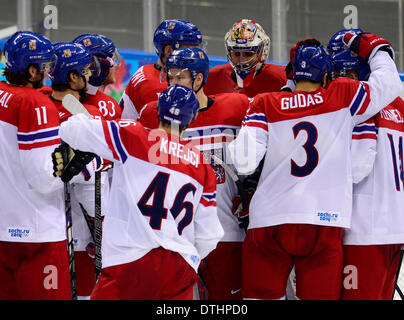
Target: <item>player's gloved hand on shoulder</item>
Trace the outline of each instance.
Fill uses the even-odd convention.
[[[308,39],[301,40],[296,43],[296,45],[291,48],[290,53],[290,58],[289,62],[285,68],[286,75],[287,79],[293,79],[293,61],[296,54],[298,48],[303,45],[320,46],[321,46],[321,42],[318,40],[314,38],[306,38]]]
[[[394,61],[395,57],[394,51],[390,43],[386,40],[374,34],[370,33],[366,33],[356,34],[348,32],[343,36],[343,43],[349,47],[352,51],[357,54],[366,61],[368,61],[375,55],[378,50],[382,50],[388,52]]]
[[[63,182],[67,182],[71,180],[74,176],[80,173],[91,160],[95,157],[94,153],[87,152],[83,152],[78,150],[74,150],[66,144],[62,144],[56,148],[52,154],[53,168],[54,171],[53,174],[56,177],[60,177]]]

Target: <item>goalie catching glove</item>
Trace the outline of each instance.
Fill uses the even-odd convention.
[[[93,153],[87,152],[83,152],[78,150],[74,150],[66,144],[62,144],[56,148],[52,154],[53,168],[54,171],[53,174],[56,177],[60,177],[63,182],[69,182],[72,178],[78,174],[85,168],[87,164],[91,162],[96,155]]]

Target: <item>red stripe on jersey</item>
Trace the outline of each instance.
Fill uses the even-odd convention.
[[[120,161],[120,159],[113,145],[110,133],[109,128],[107,121],[103,120],[101,122],[103,127],[105,139],[110,150],[112,151],[114,159]]]
[[[61,144],[61,139],[59,138],[56,139],[39,142],[34,143],[30,144],[18,144],[20,150],[29,150],[37,148],[47,147],[48,146],[57,145]]]
[[[366,96],[358,113],[356,114],[360,115],[364,113],[369,105],[370,101],[370,93],[368,84],[362,82],[362,84],[364,87],[366,92]]]
[[[243,126],[254,127],[260,128],[266,131],[268,131],[268,125],[262,123],[256,122],[250,122],[252,121],[244,123],[243,122]]]
[[[354,134],[352,137],[352,139],[356,140],[367,139],[372,139],[376,140],[377,139],[377,135],[372,133],[365,133],[363,134]]]
[[[200,203],[206,207],[211,206],[216,207],[216,201],[214,200],[207,201],[206,199],[202,198],[201,197]]]

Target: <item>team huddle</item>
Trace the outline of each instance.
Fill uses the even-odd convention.
[[[313,300],[392,299],[404,236],[403,157],[404,103],[400,97],[403,87],[394,60],[394,50],[387,40],[358,29],[338,31],[325,47],[315,38],[300,40],[290,51],[290,60],[286,67],[268,63],[270,38],[256,21],[245,19],[235,22],[224,37],[228,63],[210,68],[203,35],[193,23],[178,19],[163,21],[155,31],[153,40],[158,58],[156,63],[141,66],[131,78],[119,103],[102,91],[115,81],[115,70],[122,59],[112,40],[100,34],[82,34],[70,42],[53,43],[37,33],[22,30],[9,38],[4,47],[6,81],[0,82],[0,150],[2,190],[0,194],[0,299],[193,300],[288,299],[286,290],[292,286],[296,298]],[[68,104],[69,98],[85,112],[73,112]],[[346,269],[355,271],[346,282]],[[46,75],[51,81],[51,86],[43,86]]]

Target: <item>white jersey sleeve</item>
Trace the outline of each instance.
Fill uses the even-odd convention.
[[[60,134],[67,143],[75,148],[85,152],[92,152],[104,158],[114,161],[119,161],[120,158],[114,158],[115,147],[113,144],[112,140],[109,140],[112,144],[108,144],[107,138],[111,139],[111,135],[104,139],[103,121],[93,119],[89,120],[86,116],[82,114],[72,116],[66,121],[61,124],[60,130]],[[117,124],[113,121],[108,121],[108,123],[113,123],[112,127],[116,129],[110,129],[117,133]],[[104,121],[104,125],[106,125],[107,121]]]
[[[242,127],[236,139],[231,142],[228,146],[229,155],[231,160],[237,171],[241,175],[248,175],[253,173],[259,165],[267,150],[268,132],[268,122],[261,106],[257,105],[257,100],[256,99],[252,101],[242,124]]]
[[[352,173],[353,183],[358,183],[364,179],[365,177],[369,175],[373,168],[376,156],[377,138],[377,131],[373,117],[367,121],[363,123],[356,126],[353,130],[351,150],[352,162]]]

